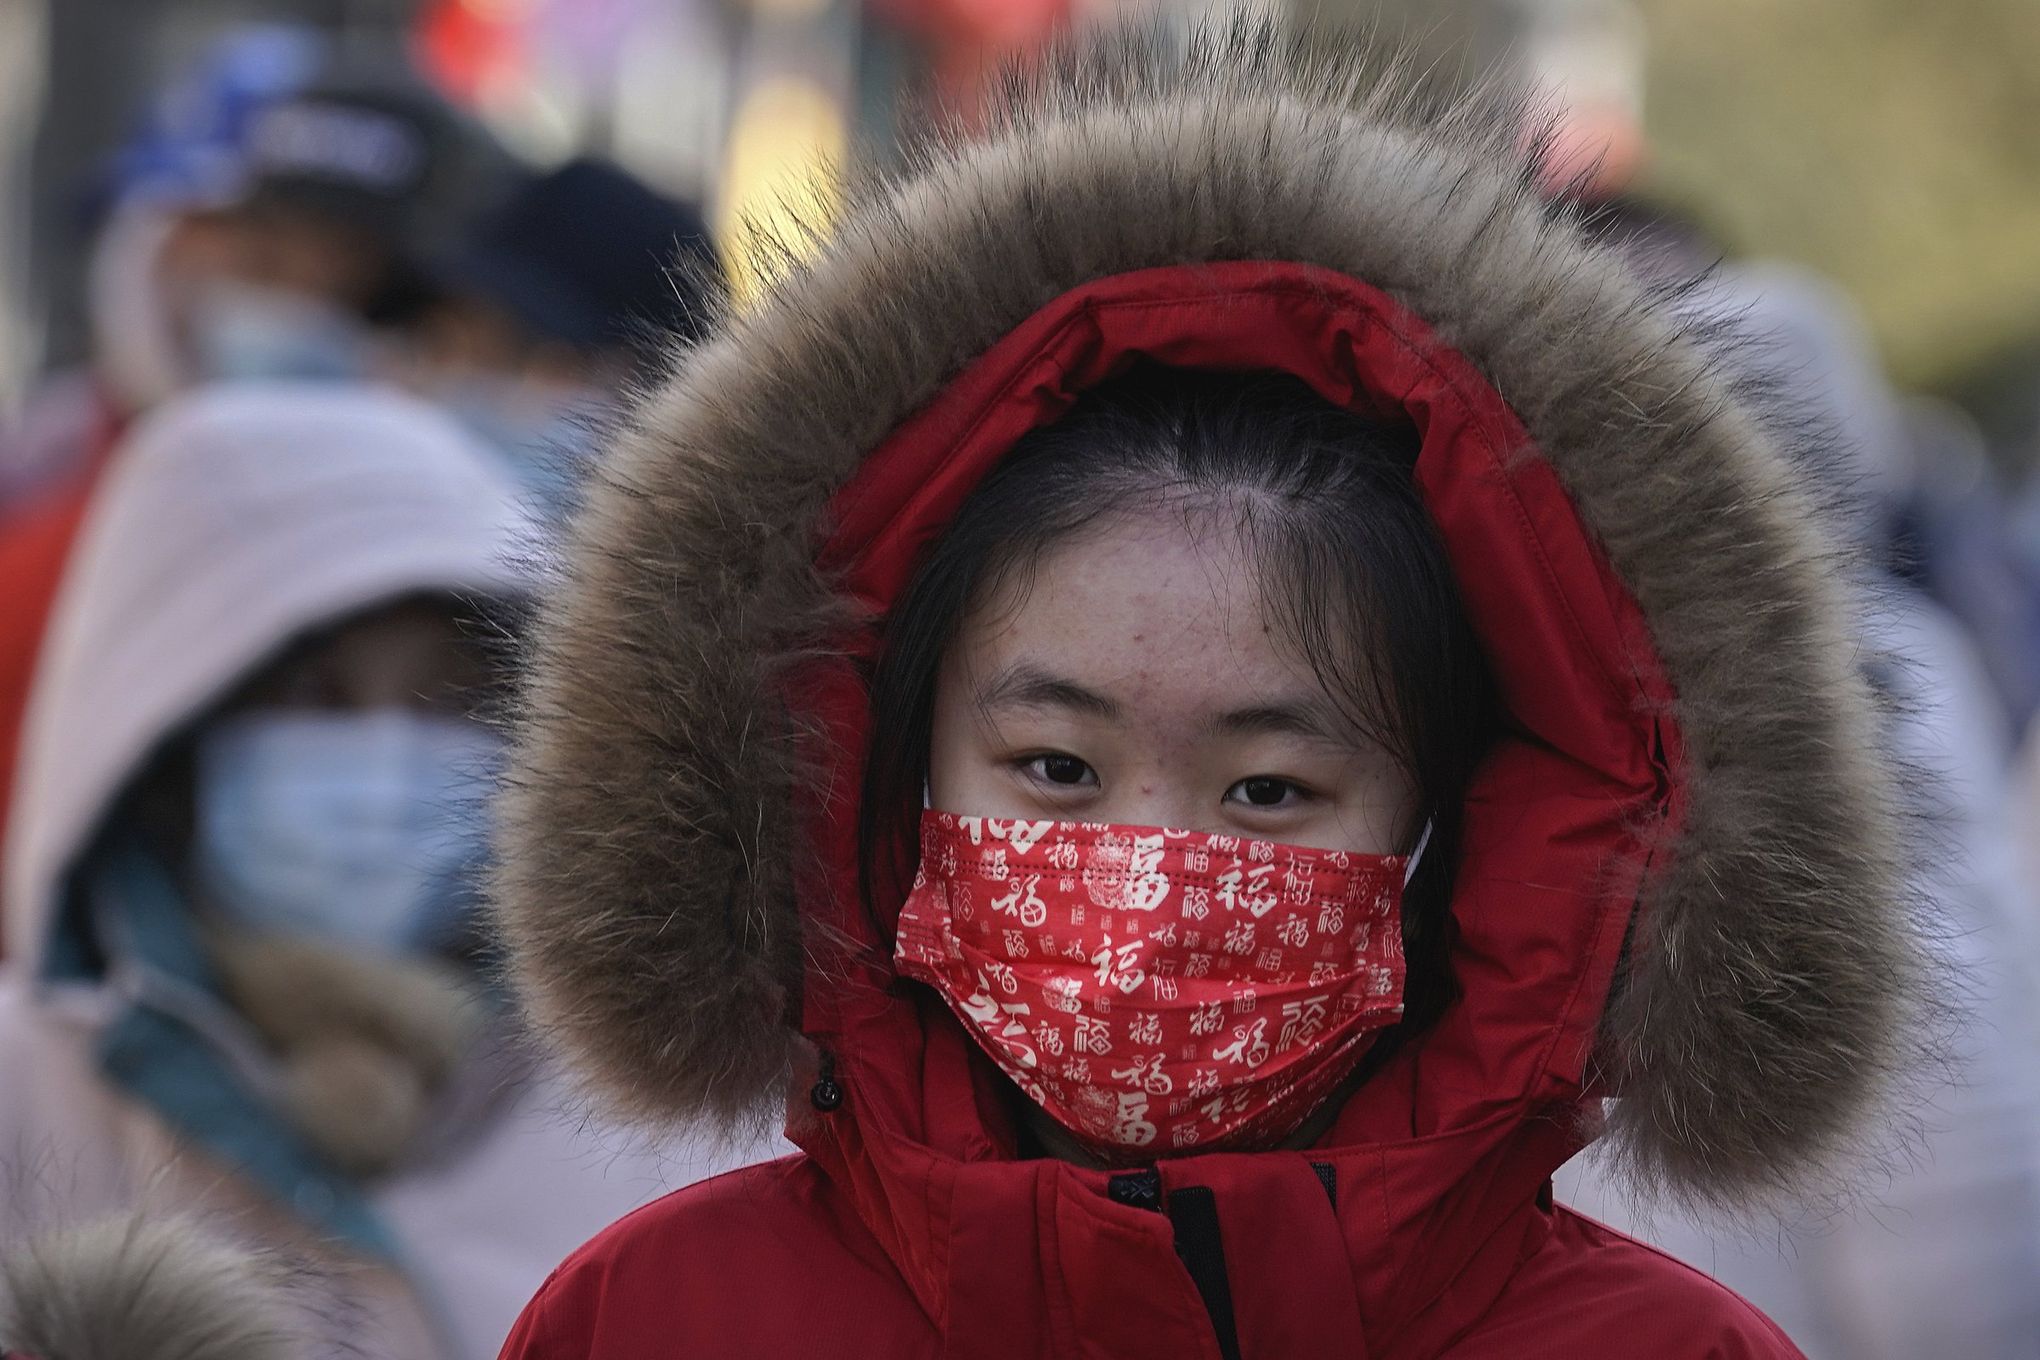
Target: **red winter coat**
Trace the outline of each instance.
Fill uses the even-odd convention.
[[[1265,49],[1238,42],[1184,64],[1120,52],[1108,80],[1066,74],[987,140],[952,149],[849,215],[815,265],[713,338],[645,408],[578,528],[567,582],[542,625],[498,892],[532,1008],[601,1088],[642,1115],[724,1110],[792,1084],[790,1132],[805,1154],[687,1189],[617,1224],[555,1273],[511,1336],[506,1357],[1249,1357],[1793,1356],[1791,1343],[1743,1302],[1692,1270],[1551,1203],[1548,1180],[1595,1128],[1602,1093],[1617,1094],[1613,1130],[1645,1171],[1725,1200],[1788,1184],[1841,1135],[1886,1056],[1913,965],[1894,902],[1888,790],[1838,588],[1784,458],[1691,338],[1609,260],[1543,214],[1513,165],[1506,126],[1354,109]],[[868,914],[857,898],[853,800],[868,720],[862,677],[886,609],[965,495],[1016,440],[1137,356],[1188,369],[1282,369],[1336,402],[1420,429],[1418,478],[1498,677],[1511,726],[1472,786],[1454,901],[1456,1003],[1363,1085],[1310,1150],[1180,1157],[1118,1175],[1020,1155],[1004,1084],[938,999],[891,974],[891,909]]]

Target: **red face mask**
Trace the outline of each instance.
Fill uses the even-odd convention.
[[[937,988],[973,1037],[1027,1095],[1094,1150],[1122,1162],[1133,1152],[1266,1147],[1296,1128],[1354,1066],[1372,1035],[1402,1013],[1401,896],[1415,860],[1290,846],[1227,835],[1075,822],[998,820],[929,811],[923,816],[921,866],[899,919],[895,959],[902,973]]]

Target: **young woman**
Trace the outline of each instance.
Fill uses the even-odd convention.
[[[558,1270],[511,1336],[508,1357],[1795,1355],[1775,1326],[1707,1279],[1551,1202],[1549,1176],[1600,1131],[1600,1106],[1644,1179],[1717,1202],[1750,1202],[1817,1176],[1901,1047],[1916,960],[1897,905],[1893,799],[1830,545],[1780,450],[1676,315],[1536,202],[1508,120],[1465,108],[1435,116],[1239,33],[1177,55],[1131,43],[1065,62],[974,141],[941,149],[857,208],[760,308],[733,317],[646,406],[579,524],[568,576],[541,631],[503,845],[502,908],[533,1010],[619,1106],[653,1119],[784,1106],[803,1154],[694,1187],[622,1221]]]

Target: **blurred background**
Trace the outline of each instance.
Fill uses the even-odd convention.
[[[93,169],[134,133],[151,100],[225,30],[254,22],[299,22],[342,44],[412,52],[432,77],[522,154],[544,164],[582,151],[613,158],[663,191],[715,205],[724,222],[769,170],[852,139],[883,147],[921,107],[963,98],[986,57],[1035,42],[1058,24],[1142,4],[1142,0],[164,0],[5,0],[0,5],[0,271],[7,303],[0,321],[0,391],[18,399],[38,368],[76,358],[84,345],[81,295]],[[1568,62],[1626,64],[1651,136],[1641,182],[1696,214],[1739,252],[1783,255],[1819,269],[1853,294],[1891,370],[1905,384],[1956,396],[1987,417],[1994,450],[2012,459],[2035,423],[2027,373],[2040,364],[2040,254],[2030,246],[2040,226],[2039,8],[2022,0],[1952,0],[1929,7],[1892,0],[1635,0],[1635,34],[1579,50]],[[1294,1],[1290,8],[1316,22],[1377,24],[1428,37],[1484,12],[1482,42],[1584,6],[1578,0]],[[1223,7],[1203,0],[1174,0],[1185,13]]]
[[[391,1240],[468,1226],[500,1269],[408,1289],[439,1353],[485,1355],[552,1262],[605,1221],[669,1185],[773,1146],[619,1171],[593,1194],[588,1166],[460,1093],[525,1089],[506,1080],[470,892],[486,814],[424,826],[495,754],[472,716],[504,682],[500,642],[535,583],[505,567],[536,526],[565,512],[604,422],[725,284],[740,306],[772,272],[787,224],[827,221],[845,164],[886,161],[934,122],[975,118],[989,74],[1068,29],[1147,9],[1186,32],[1227,0],[0,0],[0,820],[6,939],[0,970],[0,1110],[119,1087],[319,1233],[391,1262]],[[1587,1160],[1560,1193],[1742,1288],[1815,1357],[2040,1355],[2040,741],[2040,101],[2040,4],[2019,0],[1268,0],[1259,6],[1314,42],[1411,51],[1413,70],[1441,95],[1490,72],[1534,103],[1541,187],[1651,277],[1711,276],[1687,304],[1742,337],[1746,380],[1818,436],[1883,604],[1872,628],[1903,661],[1874,678],[1909,700],[1897,740],[1939,780],[1932,812],[1951,852],[1922,895],[1978,987],[1955,1067],[1863,1212],[1754,1229],[1638,1211]],[[127,1009],[75,1032],[7,990],[29,978],[116,987]],[[242,947],[282,923],[318,946],[279,960]],[[332,843],[336,807],[357,807],[383,838]],[[514,1179],[522,1223],[451,1211],[465,1196],[500,1207]],[[291,989],[322,1000],[319,1026],[287,1005]],[[477,1259],[457,1244],[417,1260]]]

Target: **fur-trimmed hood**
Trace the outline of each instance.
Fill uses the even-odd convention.
[[[997,453],[1133,354],[1187,367],[1287,368],[1331,399],[1404,414],[1425,434],[1418,475],[1497,670],[1514,730],[1477,784],[1455,912],[1461,1002],[1355,1098],[1328,1143],[1369,1147],[1571,1123],[1601,1093],[1619,1094],[1614,1131],[1645,1176],[1731,1203],[1792,1186],[1837,1153],[1900,1053],[1918,966],[1903,904],[1897,801],[1834,547],[1788,451],[1744,402],[1721,357],[1667,292],[1644,285],[1534,192],[1514,111],[1470,102],[1444,110],[1240,28],[1180,50],[1138,39],[1071,56],[1007,93],[987,132],[938,145],[854,196],[837,225],[753,309],[728,315],[641,406],[572,530],[563,577],[539,628],[503,833],[497,896],[524,993],[539,1022],[618,1105],[648,1118],[738,1111],[780,1098],[809,1041],[837,1059],[849,1110],[818,1136],[851,1181],[895,1142],[960,1161],[993,1156],[994,1137],[943,1138],[928,1089],[951,1022],[891,985],[889,922],[867,920],[847,877],[863,715],[857,660],[925,544]],[[1577,1141],[1545,1133],[1533,1161],[1563,1161]]]

